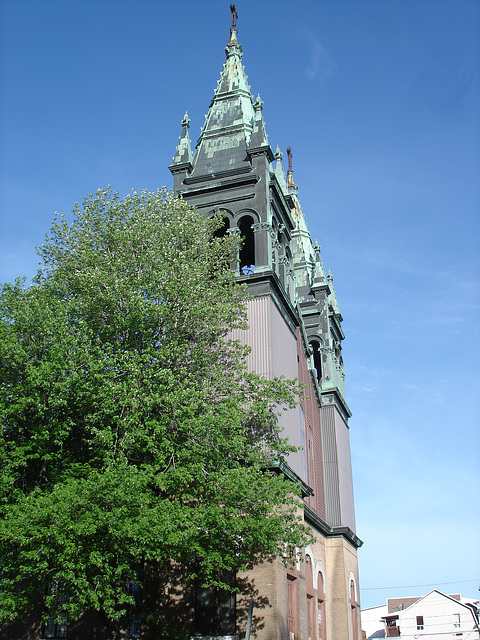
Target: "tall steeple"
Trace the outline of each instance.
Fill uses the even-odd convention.
[[[192,177],[208,173],[214,173],[220,170],[241,168],[250,165],[246,151],[251,139],[255,121],[255,105],[242,61],[242,48],[237,39],[236,19],[237,15],[233,8],[229,42],[225,47],[226,59],[197,144],[193,162]],[[228,161],[226,166],[225,153],[228,149]]]
[[[318,619],[322,619],[322,637],[350,640],[359,637],[359,630],[353,633],[352,605],[345,597],[357,575],[355,550],[361,543],[354,533],[355,524],[349,448],[348,423],[350,412],[344,399],[341,316],[333,287],[333,277],[325,273],[318,243],[313,244],[298,196],[298,188],[294,180],[292,148],[287,149],[288,171],[284,171],[279,146],[274,156],[270,147],[263,118],[263,100],[253,98],[242,61],[242,47],[238,40],[236,8],[231,4],[232,19],[223,67],[193,155],[188,134],[189,120],[186,115],[182,123],[182,132],[170,170],[174,176],[174,190],[197,209],[199,215],[212,216],[217,212],[223,213],[224,227],[220,232],[241,236],[242,242],[233,264],[239,281],[246,283],[250,296],[248,303],[249,330],[235,332],[232,337],[252,347],[247,362],[249,369],[269,379],[276,377],[297,378],[305,387],[300,407],[290,408],[277,418],[284,435],[297,450],[289,455],[282,469],[287,476],[305,482],[304,518],[318,542],[317,550],[310,557],[310,567],[323,566],[330,599],[318,605]],[[312,588],[298,605],[303,611],[295,623],[291,614],[295,607],[286,604],[289,597],[295,598],[296,571],[288,577],[281,562],[274,578],[269,574],[265,595],[283,604],[266,614],[263,638],[280,637],[287,627],[297,637],[315,636],[314,594]]]

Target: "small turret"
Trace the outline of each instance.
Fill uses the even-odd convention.
[[[182,130],[172,163],[169,167],[170,170],[174,176],[174,191],[179,191],[182,180],[192,171],[192,155],[191,144],[189,134],[190,119],[187,112],[186,112],[181,122]]]
[[[313,248],[315,257],[312,278],[312,289],[320,287],[325,287],[327,283],[325,273],[321,256],[321,248],[317,239]]]
[[[330,294],[328,298],[329,305],[331,306],[334,312],[338,315],[340,315],[340,313],[336,296],[335,290],[333,284],[333,275],[330,268],[328,272],[327,279],[329,284]]]
[[[269,156],[269,160],[273,161],[274,157],[268,143],[268,137],[265,130],[265,125],[262,114],[264,104],[259,94],[254,105],[255,113],[254,125],[248,149],[249,154],[260,151],[266,151]]]

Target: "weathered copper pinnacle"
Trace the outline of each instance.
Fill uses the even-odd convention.
[[[292,160],[293,156],[292,154],[291,147],[288,147],[287,150],[288,165],[288,169],[289,171],[293,171],[292,168]]]

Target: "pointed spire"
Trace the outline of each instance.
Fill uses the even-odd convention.
[[[317,239],[313,248],[314,250],[315,258],[313,278],[313,284],[321,284],[325,285],[326,283],[325,273],[321,256],[321,249],[320,245]]]
[[[262,115],[263,105],[264,104],[259,95],[258,94],[257,100],[254,105],[255,113],[255,117],[254,124],[249,146],[249,152],[255,149],[264,148],[268,146],[268,137],[265,130],[265,126]],[[271,157],[270,161],[274,160],[270,150]]]
[[[261,115],[261,104],[256,108],[242,61],[242,46],[238,43],[236,25],[238,16],[235,5],[231,5],[232,20],[229,41],[226,47],[226,60],[197,143],[193,162],[192,177],[215,174],[220,171],[245,168],[251,165],[247,152],[250,147],[253,130],[256,124],[255,140],[253,142],[256,148],[268,144]]]
[[[287,179],[288,189],[291,194],[298,195],[298,187],[294,182],[293,175],[292,160],[293,156],[292,154],[291,147],[288,147],[287,150],[288,164]]]
[[[230,38],[225,50],[226,52],[227,59],[233,55],[238,55],[241,59],[242,53],[242,46],[238,43],[237,36],[236,21],[238,17],[235,4],[231,4],[230,9],[232,16],[232,22],[230,30]]]
[[[333,284],[333,273],[332,275],[330,268],[328,272],[327,278],[329,285],[330,290],[330,294],[328,297],[329,302],[331,305],[333,309],[336,314],[340,314],[340,313],[336,296],[336,293]]]
[[[190,119],[187,112],[186,112],[181,122],[182,130],[173,160],[170,168],[178,169],[181,168],[185,168],[191,171],[192,156],[191,145],[188,130],[190,126]]]

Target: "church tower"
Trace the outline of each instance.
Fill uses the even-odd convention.
[[[236,11],[232,4],[232,21],[225,62],[197,143],[193,152],[189,134],[190,119],[186,113],[181,123],[182,130],[170,170],[173,175],[175,192],[196,207],[199,214],[211,216],[220,211],[225,217],[225,233],[243,236],[243,243],[235,265],[238,280],[247,284],[251,299],[248,304],[249,329],[236,336],[251,347],[248,364],[251,369],[268,378],[282,376],[299,379],[304,386],[302,402],[297,408],[288,410],[280,418],[283,433],[293,445],[300,447],[278,471],[303,486],[303,515],[316,541],[301,552],[302,562],[286,568],[281,560],[256,566],[247,576],[258,592],[254,600],[254,636],[260,640],[357,640],[361,639],[357,558],[357,548],[362,544],[355,531],[348,420],[351,415],[345,399],[341,317],[330,271],[325,273],[318,243],[313,244],[302,210],[293,176],[293,154],[287,149],[287,174],[279,147],[274,154],[267,139],[261,96],[253,98],[242,61],[242,48],[237,38]],[[244,616],[233,617],[229,629],[201,628],[196,635],[245,635]]]

